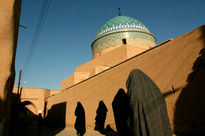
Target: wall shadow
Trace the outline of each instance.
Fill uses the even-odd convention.
[[[127,123],[128,118],[130,115],[129,99],[124,90],[125,89],[120,88],[115,96],[113,101],[112,104],[113,111],[115,120],[115,124],[117,129],[117,132],[118,136],[127,136],[125,135],[129,136],[130,130]]]
[[[205,84],[205,48],[203,48],[199,53],[200,55],[193,64],[192,73],[189,74],[187,80],[188,83],[186,87],[184,87],[176,102],[176,104],[174,116],[174,133],[178,134],[179,135],[205,135]],[[204,37],[203,37],[205,40],[205,30],[204,33]]]
[[[105,133],[105,135],[108,136],[118,136],[117,132],[111,128],[109,124],[106,126]],[[128,136],[127,134],[126,136]]]
[[[168,91],[164,93],[163,94],[164,99],[165,98],[181,90],[183,87],[174,88],[174,86],[171,87],[173,88]]]
[[[46,117],[46,125],[54,127],[59,127],[64,128],[65,126],[65,120],[66,106],[66,102],[61,102],[63,103],[57,103],[59,104],[52,105],[51,109],[48,110],[48,113]]]
[[[64,129],[65,128],[65,124],[66,108],[66,102],[61,102],[63,103],[57,103],[59,104],[52,105],[51,109],[48,110],[48,113],[45,119],[45,124],[47,131],[45,135],[52,136],[56,135],[58,133]]]
[[[97,109],[96,114],[95,121],[96,119],[95,123],[95,127],[94,130],[98,131],[102,134],[106,134],[104,124],[105,126],[105,122],[107,114],[108,109],[107,108],[103,101],[100,101]]]
[[[75,125],[74,126],[77,132],[77,135],[83,136],[85,134],[86,130],[85,116],[85,112],[83,106],[80,102],[78,102],[75,110],[75,114],[76,118]]]
[[[12,105],[12,114],[11,118],[12,122],[11,121],[12,127],[12,131],[11,135],[16,136],[26,136],[30,135],[37,136],[54,136],[64,129],[65,127],[65,120],[66,106],[66,102],[60,103],[52,106],[47,115],[45,119],[44,120],[42,116],[39,112],[39,116],[35,114],[26,107],[28,105],[33,105],[35,108],[35,106],[32,102],[28,101],[20,102],[21,101],[18,95],[17,94],[13,94]]]
[[[14,93],[12,94],[11,105],[11,131],[10,135],[26,135],[30,128],[35,128],[37,124],[37,122],[38,116],[36,115],[25,106],[31,105],[35,107],[33,103],[29,101],[27,101],[21,102],[20,95]]]

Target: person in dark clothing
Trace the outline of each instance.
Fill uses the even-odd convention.
[[[118,136],[129,136],[131,135],[131,131],[130,131],[128,126],[127,124],[128,116],[130,116],[129,99],[124,90],[125,89],[120,88],[115,97],[114,98],[113,102],[112,103],[113,110],[117,132]]]
[[[37,129],[38,133],[41,133],[42,131],[43,119],[41,113],[38,114],[37,123]]]
[[[145,74],[141,71],[137,69],[131,72],[128,79],[126,84],[128,90],[127,94],[130,100],[131,115],[128,119],[128,125],[129,127],[132,131],[132,135],[135,136],[172,136],[172,134],[169,120],[165,101],[159,89],[151,79]]]
[[[107,113],[107,111],[108,111],[106,106],[103,101],[100,101],[99,104],[98,108],[96,112],[97,115],[96,116],[95,120],[96,120],[95,124],[95,128],[94,129],[98,131],[102,134],[105,134],[105,130],[104,126]]]
[[[75,124],[74,126],[77,132],[77,135],[82,136],[84,135],[86,131],[85,122],[85,112],[83,107],[81,103],[79,102],[78,101],[77,106],[75,112],[76,119]]]

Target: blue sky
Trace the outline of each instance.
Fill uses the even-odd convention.
[[[170,38],[175,38],[200,26],[205,24],[205,0],[145,0],[141,1],[135,0],[102,0],[104,1],[96,0],[50,0],[50,5],[38,39],[30,55],[28,56],[32,41],[37,25],[38,18],[43,4],[43,0],[22,0],[22,4],[20,24],[26,26],[28,29],[19,28],[18,44],[16,58],[16,78],[15,85],[17,85],[17,81],[19,74],[19,70],[23,69],[22,78],[22,82],[27,81],[29,83],[21,85],[25,87],[55,89],[60,89],[60,82],[72,75],[76,67],[92,59],[92,54],[90,46],[101,26],[118,14],[118,8],[121,8],[122,15],[129,16],[140,21],[156,36],[158,44]],[[26,59],[29,56],[30,61],[26,65]]]

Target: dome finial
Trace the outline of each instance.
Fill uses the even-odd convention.
[[[118,10],[118,15],[121,16],[121,12],[119,7]]]

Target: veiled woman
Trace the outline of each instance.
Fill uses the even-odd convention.
[[[168,117],[165,100],[164,99],[159,89],[151,79],[145,74],[141,71],[137,69],[131,72],[127,81],[127,87],[128,91],[127,94],[129,98],[131,111],[130,117],[128,117],[128,125],[132,131],[132,135],[135,136],[172,136],[170,124]]]

